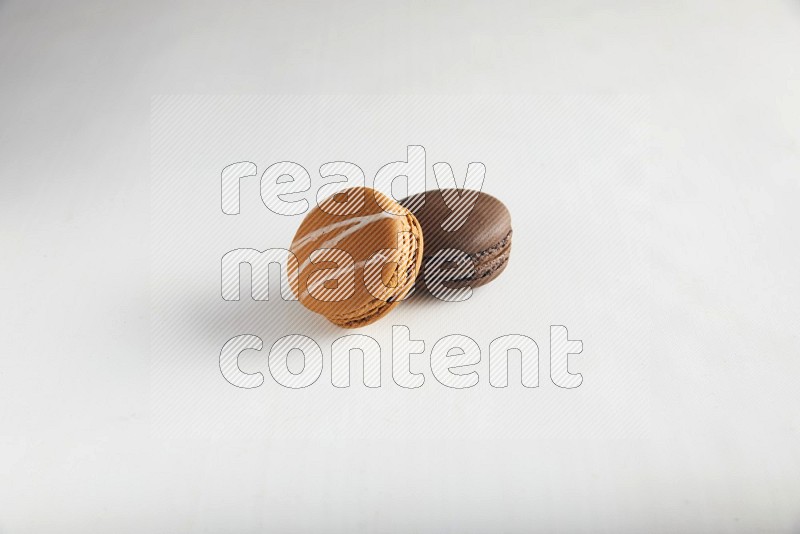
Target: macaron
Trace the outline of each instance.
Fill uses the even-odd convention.
[[[418,221],[412,213],[392,199],[371,188],[358,187],[344,190],[324,200],[307,214],[297,231],[290,248],[296,259],[289,262],[288,275],[290,286],[302,305],[339,326],[346,328],[357,328],[377,321],[398,305],[412,289],[422,264],[423,252],[423,234]]]
[[[425,245],[422,269],[418,277],[418,286],[425,287],[426,269],[440,268],[452,254],[442,254],[446,250],[462,252],[456,255],[471,265],[453,265],[449,276],[445,276],[443,284],[446,288],[457,289],[468,287],[473,288],[487,284],[498,277],[505,269],[509,262],[512,238],[511,216],[505,205],[493,196],[478,191],[451,189],[434,189],[408,197],[400,201],[401,205],[410,208],[419,221],[425,240]],[[475,205],[468,212],[468,207],[473,201]]]

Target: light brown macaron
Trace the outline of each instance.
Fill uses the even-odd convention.
[[[308,213],[297,231],[290,248],[296,260],[290,260],[288,269],[290,287],[303,306],[341,327],[356,328],[375,322],[396,306],[412,289],[422,263],[423,241],[421,228],[415,216],[392,199],[371,188],[357,187],[342,191],[326,199]]]

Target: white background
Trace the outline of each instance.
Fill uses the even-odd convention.
[[[800,413],[797,390],[800,251],[797,246],[800,163],[800,5],[788,2],[539,3],[295,4],[137,4],[8,2],[0,4],[0,144],[3,294],[0,391],[0,532],[188,531],[585,531],[791,532],[800,529]],[[595,350],[610,339],[592,325],[545,314],[531,326],[533,336],[545,348],[547,322],[564,322],[585,345],[580,366],[587,384],[567,394],[595,395],[595,430],[561,433],[552,425],[538,438],[532,428],[499,433],[496,428],[470,429],[462,413],[444,429],[426,433],[407,420],[383,437],[376,431],[352,433],[362,422],[328,429],[292,422],[283,437],[277,429],[242,432],[255,404],[250,396],[230,418],[217,408],[217,434],[198,410],[177,410],[155,380],[159,350],[151,333],[155,232],[151,227],[150,107],[153,94],[507,94],[525,101],[581,95],[647,103],[649,159],[636,190],[646,193],[649,218],[639,231],[647,238],[645,264],[633,272],[646,274],[650,285],[642,316],[651,324],[640,350],[627,349],[645,362],[649,383],[620,406],[634,414],[613,412],[607,392],[583,387],[606,373],[599,362],[619,352]],[[294,402],[295,415],[314,412],[313,400],[332,396],[331,386],[322,380],[316,397],[260,389],[264,413],[276,404]],[[504,192],[525,178],[552,190],[547,176],[493,177],[487,162],[487,190],[509,202],[516,219],[518,196]],[[498,292],[536,274],[536,255],[523,252],[496,283]],[[406,396],[429,425],[445,412],[423,401],[444,391],[429,375],[423,390]],[[583,282],[596,275],[584,254],[567,249],[575,259],[575,278]],[[403,148],[391,144],[374,153],[374,164],[401,158]],[[432,139],[421,143],[457,168],[463,162]],[[276,158],[303,161],[303,157],[246,152],[262,169]],[[590,318],[592,307],[618,302],[585,300],[575,313]],[[545,381],[534,394],[555,405],[553,386]],[[387,382],[378,401],[403,406]],[[445,326],[420,333],[429,348]],[[201,371],[213,361],[206,353],[196,355]],[[231,336],[253,326],[232,321]],[[577,193],[597,187],[587,175]],[[634,430],[618,423],[625,416],[638,423]],[[590,166],[576,150],[576,168]],[[174,425],[164,424],[163,414],[175,414]],[[339,399],[341,409],[364,410]],[[484,350],[490,339],[474,335]]]
[[[504,96],[482,97],[436,96],[155,97],[153,103],[151,268],[152,378],[154,429],[159,435],[221,439],[314,439],[555,438],[639,438],[648,436],[650,388],[651,307],[649,165],[649,107],[645,98]],[[319,188],[327,182],[317,171],[325,161],[343,160],[358,163],[371,186],[378,168],[396,159],[405,160],[408,143],[424,145],[429,188],[438,187],[431,165],[447,160],[463,184],[468,162],[479,161],[487,168],[482,190],[506,201],[513,220],[513,260],[495,284],[475,291],[467,301],[445,303],[422,295],[407,300],[383,321],[352,331],[339,328],[295,302],[280,299],[276,268],[269,302],[250,299],[250,267],[242,268],[240,301],[224,301],[221,296],[221,257],[231,250],[287,248],[304,216],[280,216],[264,206],[259,189],[260,176],[271,163],[289,156],[312,173],[310,191],[285,196],[315,204]],[[354,358],[349,392],[331,386],[331,365],[327,356],[323,376],[306,391],[284,390],[272,379],[257,391],[242,391],[221,378],[219,352],[228,339],[244,334],[260,336],[266,350],[242,354],[240,364],[244,371],[267,373],[269,348],[281,337],[296,334],[312,337],[328,357],[333,340],[354,333],[373,337],[383,347],[382,390],[364,389],[360,358]],[[428,354],[439,339],[452,334],[466,335],[482,347],[483,358],[473,370],[484,377],[472,391],[455,391],[441,385],[432,375]],[[489,386],[489,343],[507,334],[523,334],[537,341],[540,348],[541,389],[532,391],[521,387],[518,356],[512,358],[509,390],[501,392]],[[549,381],[550,324],[565,326],[586,345],[586,353],[573,358],[569,369],[587,374],[586,384],[571,392]],[[413,338],[425,342],[425,354],[412,358],[410,371],[429,375],[419,391],[405,391],[392,380],[392,325],[407,325]],[[255,160],[261,172],[240,180],[240,214],[227,216],[220,208],[221,168],[243,159]],[[511,458],[531,454],[525,442],[504,451]],[[303,369],[299,351],[288,360]]]

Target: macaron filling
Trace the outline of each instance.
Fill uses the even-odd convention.
[[[480,252],[468,255],[468,260],[463,261],[470,261],[474,268],[473,272],[471,276],[448,278],[447,283],[457,283],[472,282],[480,280],[495,273],[504,268],[510,256],[511,243],[513,231],[510,230],[506,236],[499,242],[495,245]],[[430,256],[423,258],[423,272],[428,262],[433,258]],[[460,269],[454,268],[453,270],[456,272]],[[460,265],[453,265],[453,267],[458,267]]]

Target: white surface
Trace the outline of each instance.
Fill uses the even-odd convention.
[[[2,181],[3,356],[0,382],[0,532],[187,531],[585,531],[793,532],[800,528],[800,418],[797,392],[800,252],[797,247],[800,162],[800,7],[795,3],[710,2],[703,4],[617,2],[601,7],[578,3],[507,4],[321,5],[189,5],[7,2],[0,5],[0,174]],[[647,431],[640,434],[483,434],[453,423],[451,435],[348,435],[314,427],[304,436],[298,425],[284,438],[257,429],[248,436],[210,435],[179,419],[178,431],[164,432],[151,363],[150,107],[152,94],[236,94],[354,93],[571,95],[591,93],[639,95],[648,102],[652,153],[645,184],[651,210],[647,270],[651,281],[649,346],[639,352],[649,371]],[[591,365],[592,345],[609,339],[594,330],[575,336],[586,340],[581,365]],[[544,347],[549,316],[534,326],[534,338]],[[487,174],[487,189],[501,197],[502,187]],[[292,391],[299,413],[313,408]],[[262,169],[273,157],[254,156]],[[319,395],[329,395],[330,385],[322,382]],[[425,335],[426,349],[439,335]],[[234,323],[231,335],[248,331]]]
[[[529,438],[646,438],[650,415],[649,353],[651,322],[649,159],[649,111],[646,99],[626,97],[539,97],[535,96],[443,97],[300,96],[296,97],[156,97],[153,104],[151,278],[153,428],[159,435],[235,439],[340,439]],[[514,220],[513,259],[501,277],[463,302],[444,302],[422,297],[409,299],[383,320],[353,331],[338,328],[294,302],[281,300],[274,277],[269,302],[250,299],[250,267],[243,268],[241,301],[224,301],[220,295],[220,262],[226,252],[246,248],[261,250],[288,247],[304,215],[284,216],[270,211],[261,200],[259,179],[272,162],[290,158],[310,172],[310,191],[285,197],[314,201],[324,181],[317,170],[327,161],[343,160],[357,163],[371,182],[379,167],[405,157],[407,144],[425,142],[428,188],[436,187],[433,162],[448,161],[462,184],[469,161],[480,161],[487,169],[482,189],[505,201]],[[382,390],[356,387],[344,392],[331,386],[330,350],[335,339],[352,334],[372,336],[382,346]],[[307,391],[283,390],[266,369],[271,346],[281,337],[298,334],[313,338],[326,357],[325,372]],[[436,341],[453,333],[468,336],[482,348],[478,386],[459,392],[443,386],[432,375],[429,355]],[[497,337],[520,333],[537,341],[540,353],[540,389],[522,388],[517,359],[512,357],[510,380],[514,387],[499,391],[489,385],[489,345]],[[255,392],[235,388],[220,376],[219,353],[226,341],[243,334],[260,336],[265,350],[242,354],[239,365],[249,373],[262,372],[270,379]],[[550,325],[566,325],[571,337],[585,342],[586,352],[572,358],[570,370],[586,374],[586,384],[574,390],[560,389],[550,378]],[[403,390],[393,379],[392,325],[408,326],[412,337],[425,343],[425,355],[411,357],[410,371],[428,374],[418,391]],[[224,215],[220,208],[220,175],[223,168],[245,158],[258,163],[256,176],[240,179],[240,214]],[[354,358],[352,381],[361,385],[360,358]],[[528,455],[527,447],[517,446],[504,452],[511,457]]]

